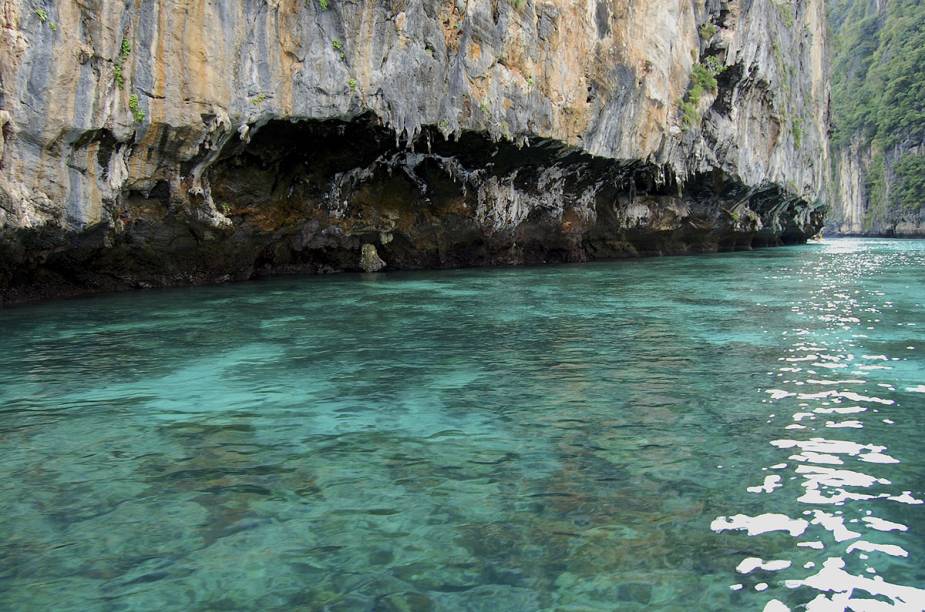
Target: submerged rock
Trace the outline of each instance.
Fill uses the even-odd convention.
[[[79,3],[50,0],[39,13],[26,0],[9,0],[0,14],[0,111],[4,124],[0,177],[0,299],[12,301],[96,290],[203,283],[273,274],[359,270],[363,244],[370,244],[395,269],[556,262],[730,249],[804,241],[821,227],[828,163],[824,1],[804,0],[795,3],[667,0],[551,0],[519,2],[416,0],[409,2],[213,2]]]

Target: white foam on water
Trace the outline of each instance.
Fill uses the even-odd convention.
[[[809,525],[805,519],[793,519],[783,514],[767,513],[756,516],[751,516],[740,514],[729,517],[721,516],[711,522],[711,530],[718,532],[726,530],[746,530],[749,536],[753,536],[775,531],[788,531],[792,537],[797,537],[803,534]]]
[[[790,608],[778,600],[776,599],[772,599],[764,606],[763,612],[790,612]]]
[[[811,393],[802,393],[798,394],[799,399],[812,400],[830,398],[842,398],[860,402],[871,402],[886,405],[891,405],[896,404],[894,400],[865,396],[849,391],[838,391],[832,390],[823,392]]]
[[[821,526],[832,533],[836,542],[840,542],[860,537],[860,533],[852,531],[844,526],[844,518],[830,514],[820,510],[813,510],[814,517],[812,524]]]
[[[820,367],[830,369],[844,369],[848,367],[848,364],[828,363],[813,363],[812,365],[816,367]]]
[[[803,452],[805,453],[790,456],[789,458],[796,461],[803,462],[817,463],[838,465],[843,464],[843,461],[839,458],[833,455],[824,454],[812,452]]]
[[[907,531],[908,527],[902,524],[889,521],[871,516],[867,516],[862,518],[863,521],[868,524],[868,526],[876,530],[883,531]]]
[[[856,487],[867,488],[878,484],[887,485],[892,484],[889,480],[872,476],[851,470],[837,469],[814,465],[801,465],[796,468],[796,473],[803,476],[806,480],[802,486],[806,489],[806,493],[799,498],[799,502],[815,504],[832,504],[839,505],[848,500],[869,500],[880,496],[845,491],[844,487]]]
[[[864,412],[868,409],[860,406],[852,406],[850,407],[838,407],[826,408],[820,407],[814,409],[814,412],[820,414],[850,414]]]
[[[803,580],[789,580],[785,583],[789,588],[808,587],[827,593],[835,593],[833,600],[821,595],[808,604],[806,609],[811,611],[830,610],[862,610],[883,609],[920,610],[925,609],[925,590],[913,587],[891,584],[877,577],[872,579],[864,576],[855,576],[843,570],[845,563],[841,557],[833,557],[826,560],[818,573]],[[885,597],[893,601],[893,607],[881,608],[866,607],[871,602],[878,604],[884,603],[865,599],[859,600],[852,597],[855,591],[863,591],[872,595]],[[834,604],[840,607],[830,607]]]
[[[803,503],[814,504],[823,504],[842,505],[845,501],[852,500],[867,500],[876,499],[880,497],[885,497],[885,495],[873,495],[850,492],[843,489],[837,489],[833,495],[827,496],[817,490],[809,490],[797,500]]]
[[[829,421],[826,422],[826,427],[831,428],[854,428],[858,429],[863,428],[862,422],[855,420],[850,420],[848,421],[837,422]]]
[[[870,453],[864,454],[859,457],[860,460],[871,463],[900,463],[899,460],[887,455],[877,452],[872,452]]]
[[[909,552],[897,545],[881,544],[877,544],[862,540],[850,544],[846,550],[849,554],[855,550],[861,550],[867,552],[880,552],[888,555],[900,557],[907,557]]]
[[[807,605],[806,610],[810,612],[842,612],[849,609],[856,612],[896,612],[897,609],[909,609],[895,607],[889,603],[876,600],[852,598],[847,594],[843,594],[835,595],[830,599],[821,594]]]
[[[753,493],[759,493],[763,492],[767,493],[771,493],[776,489],[782,487],[781,481],[781,477],[777,475],[770,475],[765,478],[763,484],[757,486],[747,487],[747,491]]]
[[[896,404],[894,400],[878,398],[876,397],[869,397],[846,391],[839,393],[839,396],[854,401],[865,402],[863,401],[878,403],[884,405],[891,405]]]
[[[755,557],[749,557],[740,562],[736,569],[740,573],[747,574],[757,569],[768,571],[779,571],[791,567],[791,562],[787,560],[776,560],[764,561],[763,559]]]
[[[842,440],[829,440],[821,438],[813,438],[807,441],[788,440],[784,439],[770,441],[773,446],[784,449],[799,448],[804,460],[819,463],[841,463],[840,459],[832,461],[834,455],[841,454],[852,456],[857,456],[860,460],[873,463],[900,463],[896,459],[883,453],[886,447],[869,444],[861,444],[854,442]],[[819,455],[812,455],[808,453],[816,453]]]
[[[877,483],[887,485],[892,483],[888,479],[880,478],[851,470],[839,469],[810,465],[801,465],[796,468],[796,473],[804,475],[816,485],[821,485],[835,487],[849,486],[862,487],[870,487]]]
[[[925,503],[921,500],[912,497],[910,491],[904,491],[901,495],[897,496],[889,496],[888,499],[890,500],[912,505],[917,505]]]

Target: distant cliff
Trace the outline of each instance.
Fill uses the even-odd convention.
[[[553,262],[740,248],[804,241],[821,227],[828,169],[825,1],[821,0],[351,0],[144,1],[0,0],[0,297],[10,301],[99,290],[212,282],[270,274]]]
[[[829,18],[832,35],[833,69],[833,188],[827,228],[830,232],[852,234],[925,236],[925,4],[920,0],[832,0],[829,5]]]

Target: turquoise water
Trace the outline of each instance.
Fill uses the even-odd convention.
[[[798,609],[921,609],[925,600],[925,241],[844,240],[746,253],[572,266],[294,279],[81,299],[0,311],[0,609],[71,610],[190,609],[501,610]]]

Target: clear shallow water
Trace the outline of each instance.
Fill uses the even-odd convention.
[[[485,609],[764,609],[769,602],[812,609],[921,609],[925,604],[925,270],[925,241],[844,240],[750,253],[558,267],[281,280],[209,288],[116,295],[0,311],[0,609]]]

